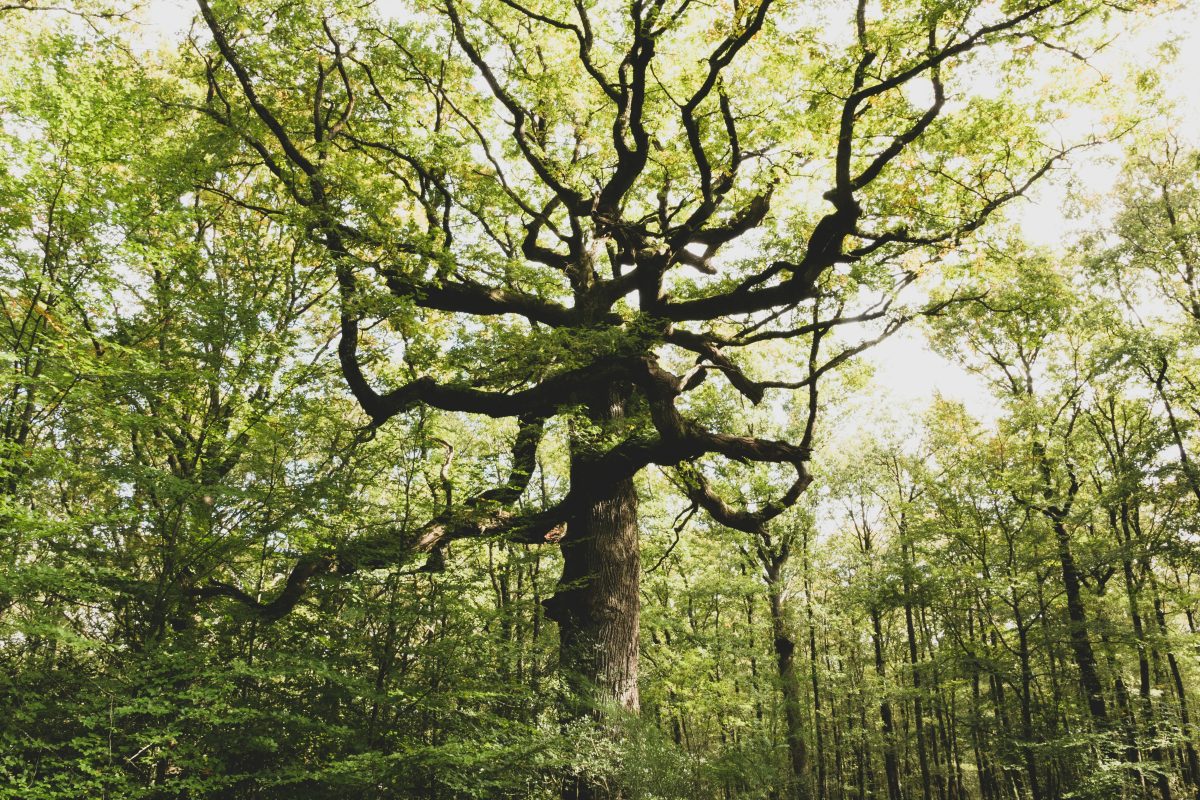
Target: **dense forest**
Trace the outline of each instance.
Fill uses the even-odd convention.
[[[0,798],[514,798],[578,800],[1020,800],[1200,797],[1200,142],[1195,114],[1168,89],[1187,5],[1123,0],[196,0],[196,4],[9,0],[0,13]],[[877,367],[882,345],[923,395],[900,400]],[[1029,209],[1049,219],[1052,236],[1030,236]],[[970,397],[941,391],[952,372],[974,388]]]

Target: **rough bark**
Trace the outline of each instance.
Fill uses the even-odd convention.
[[[776,575],[770,586],[770,604],[774,649],[783,700],[787,745],[791,775],[791,785],[788,797],[803,798],[808,766],[808,755],[804,736],[805,722],[802,711],[801,686],[794,664],[795,644],[785,625],[782,590]]]
[[[637,499],[631,481],[626,481],[614,494],[580,514],[574,522],[575,528],[563,540],[564,570],[554,602],[548,610],[559,626],[562,667],[570,679],[577,681],[580,696],[589,697],[597,704],[613,703],[632,712],[638,709],[637,667],[639,611],[638,584]]]
[[[618,482],[605,496],[583,509],[571,519],[561,543],[563,571],[555,594],[545,602],[546,615],[559,625],[560,666],[572,691],[576,714],[602,720],[613,710],[639,711],[638,670],[640,605],[639,582],[641,569],[638,534],[638,499],[632,478]],[[572,451],[571,478],[573,486],[588,485],[602,479],[590,449],[576,442]],[[602,427],[624,417],[626,399],[615,389],[589,406],[593,422]],[[620,789],[572,779],[564,786],[563,797],[572,800],[595,800],[620,796]]]

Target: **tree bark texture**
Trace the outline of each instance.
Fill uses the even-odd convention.
[[[561,544],[563,570],[555,594],[545,602],[546,614],[559,625],[560,664],[575,702],[574,715],[601,720],[613,710],[639,711],[638,674],[641,569],[638,533],[638,499],[632,478],[616,483],[609,492],[577,513],[569,522]],[[571,476],[572,486],[592,485],[604,477],[596,467],[591,449],[577,441],[572,443]],[[601,428],[624,417],[626,396],[616,388],[589,406],[591,421]],[[569,779],[564,786],[563,797],[572,800],[597,800],[621,797],[620,789],[583,780]]]

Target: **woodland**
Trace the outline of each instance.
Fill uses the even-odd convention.
[[[1200,797],[1200,128],[1166,86],[1186,51],[1171,40],[1188,4],[1142,0],[329,0],[0,0],[0,798],[707,800],[1180,800]],[[873,356],[885,346],[922,399],[900,399]],[[1056,198],[1050,236],[1030,236],[1029,210]],[[969,398],[942,391],[951,372],[975,388]]]

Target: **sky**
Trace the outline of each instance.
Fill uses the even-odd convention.
[[[1200,3],[1192,0],[1167,0],[1165,10],[1154,16],[1139,16],[1134,24],[1079,66],[1081,78],[1102,81],[1118,103],[1122,100],[1123,78],[1134,66],[1147,64],[1147,54],[1156,53],[1165,42],[1174,41],[1177,53],[1172,62],[1160,71],[1165,96],[1175,105],[1179,133],[1200,145]],[[863,356],[875,369],[873,405],[878,409],[920,412],[939,396],[965,404],[968,412],[984,420],[993,420],[999,413],[998,403],[991,399],[982,379],[933,352],[918,329],[904,329]],[[1073,219],[1068,213],[1068,182],[1085,195],[1099,196],[1111,189],[1119,174],[1119,144],[1083,151],[1008,210],[1027,240],[1034,244],[1060,250],[1073,229],[1104,222],[1102,207],[1099,218]],[[150,0],[141,10],[150,38],[173,43],[186,31],[195,12],[195,4],[186,0]],[[1096,109],[1079,109],[1073,117],[1059,122],[1056,131],[1065,141],[1078,140],[1098,121]],[[869,408],[857,419],[856,425],[872,422]],[[882,413],[873,422],[888,424]]]
[[[1176,106],[1180,134],[1200,145],[1200,3],[1184,1],[1180,8],[1143,20],[1090,59],[1089,72],[1122,93],[1121,77],[1133,66],[1147,64],[1147,54],[1155,52],[1162,44],[1173,40],[1179,53],[1160,75],[1167,98]],[[917,410],[928,406],[937,394],[964,403],[970,413],[987,421],[995,418],[1000,408],[989,396],[982,379],[934,353],[916,330],[901,332],[872,350],[865,358],[875,366],[879,395],[875,403],[882,407],[907,406]],[[1008,210],[1029,242],[1061,251],[1072,230],[1104,222],[1102,207],[1099,218],[1074,219],[1069,216],[1068,181],[1075,183],[1075,190],[1094,197],[1108,193],[1119,176],[1120,143],[1084,152],[1072,159],[1064,169],[1058,170]],[[1063,124],[1066,133],[1082,133],[1095,112],[1081,111],[1078,119]]]

